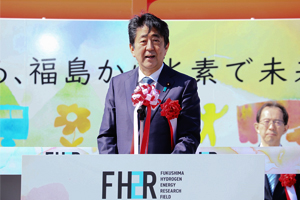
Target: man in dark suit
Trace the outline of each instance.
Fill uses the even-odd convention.
[[[272,193],[270,184],[267,175],[265,175],[265,198],[263,199],[268,200],[287,200],[287,199],[284,187],[282,186],[280,181],[276,180],[275,185],[275,187],[273,193]],[[295,185],[294,185],[297,198],[298,200],[300,196],[300,174],[296,174],[296,181]],[[280,174],[278,174],[277,177],[278,179],[280,176]]]
[[[285,108],[281,105],[276,102],[267,102],[261,107],[257,113],[256,120],[257,121],[254,125],[257,133],[261,136],[261,142],[260,147],[281,146],[280,141],[281,138],[285,133],[288,129],[288,114]],[[287,200],[284,187],[283,188],[279,180],[280,174],[265,174],[265,200]],[[296,176],[297,183],[294,186],[298,199],[300,196],[300,176],[298,173]]]
[[[197,91],[197,83],[195,79],[174,70],[167,66],[163,61],[169,47],[169,33],[168,26],[165,22],[151,14],[147,13],[140,16],[136,16],[130,20],[128,28],[130,44],[129,46],[132,54],[137,60],[139,67],[135,69],[112,78],[109,87],[106,98],[104,113],[98,137],[98,145],[99,153],[104,154],[125,154],[130,153],[133,139],[133,118],[134,108],[131,98],[135,88],[142,83],[144,77],[149,77],[156,89],[160,91],[159,98],[163,104],[169,97],[172,100],[178,100],[182,109],[177,119],[177,125],[174,134],[174,149],[171,148],[171,142],[170,129],[168,121],[165,117],[161,116],[161,107],[158,105],[151,113],[151,118],[148,147],[148,154],[155,154],[184,153],[195,153],[200,141],[200,101]]]

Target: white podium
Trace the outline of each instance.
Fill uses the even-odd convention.
[[[184,200],[215,200],[219,199],[226,200],[263,200],[264,192],[265,155],[200,155],[194,154],[192,155],[59,155],[23,156],[22,165],[22,191],[21,189],[22,200],[49,200],[53,199],[66,200],[93,200],[106,199],[110,200],[125,199],[161,199]]]

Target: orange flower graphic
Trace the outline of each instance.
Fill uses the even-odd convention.
[[[91,123],[90,125],[90,120],[86,118],[91,114],[89,110],[85,108],[79,108],[77,104],[74,104],[69,106],[65,105],[60,105],[57,107],[57,111],[60,116],[55,119],[54,126],[55,127],[65,126],[63,129],[62,133],[65,135],[69,135],[73,133],[74,137],[72,143],[67,140],[66,138],[62,137],[60,139],[61,144],[68,147],[73,147],[77,146],[83,142],[83,138],[81,137],[75,140],[75,129],[77,128],[80,133],[84,133],[90,129]]]
[[[300,128],[296,128],[295,130],[294,128],[294,132],[288,133],[286,136],[287,141],[292,142],[297,142],[299,146],[300,144]]]

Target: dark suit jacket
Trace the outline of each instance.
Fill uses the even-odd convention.
[[[265,176],[265,200],[287,200],[285,192],[284,187],[283,188],[280,181],[279,180],[275,187],[273,196],[272,196],[270,187],[269,182],[266,174]],[[297,183],[296,181],[295,188],[296,192],[298,200],[299,198],[300,200],[300,174],[297,174],[296,177]]]
[[[200,100],[197,91],[197,84],[196,80],[186,75],[180,73],[172,69],[164,64],[163,68],[157,82],[156,87],[160,92],[159,98],[163,103],[169,98],[172,100],[178,100],[182,109],[177,121],[177,131],[174,135],[175,145],[173,152],[171,150],[170,128],[167,119],[160,114],[161,109],[159,104],[151,113],[151,122],[149,138],[148,154],[155,154],[182,153],[195,153],[200,141]],[[100,154],[116,154],[114,153],[126,154],[130,153],[133,134],[133,117],[134,107],[131,100],[131,96],[138,83],[138,68],[112,78],[109,87],[106,98],[104,113],[98,139],[98,148]],[[163,90],[164,86],[168,89],[164,92]]]

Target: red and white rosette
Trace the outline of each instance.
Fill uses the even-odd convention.
[[[147,113],[144,131],[142,140],[141,145],[141,149],[140,153],[142,154],[146,154],[148,150],[149,132],[150,128],[151,110],[156,108],[156,107],[161,101],[162,100],[158,99],[159,95],[159,90],[155,89],[155,87],[156,86],[145,83],[141,85],[136,87],[133,94],[131,99],[135,107],[134,114],[134,125],[133,148],[131,149],[131,153],[138,154],[138,124],[137,111],[140,106],[143,105],[147,107]]]
[[[280,181],[282,186],[285,188],[285,192],[286,194],[287,200],[298,200],[295,189],[294,185],[296,182],[296,174],[281,174],[279,181]]]
[[[177,119],[182,109],[179,104],[178,101],[179,100],[172,100],[169,98],[168,98],[165,103],[160,105],[162,110],[161,112],[161,116],[165,116],[167,118],[169,125],[170,129],[171,143],[171,149],[173,152],[174,147],[174,143],[173,134],[175,131],[177,123]]]

